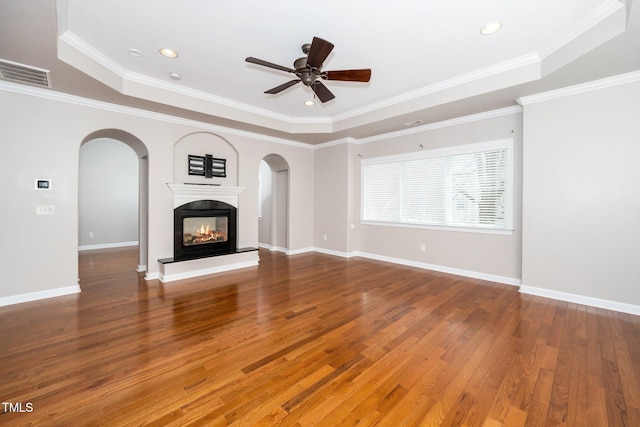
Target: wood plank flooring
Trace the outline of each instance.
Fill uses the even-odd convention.
[[[513,287],[358,258],[345,259],[314,253],[290,256],[260,250],[260,266],[167,284],[145,281],[135,270],[137,249],[115,249],[80,253],[81,294],[0,308],[0,400],[14,406],[0,406],[0,425],[74,426],[91,425],[122,426],[244,425],[321,426],[640,426],[640,317],[519,294]]]

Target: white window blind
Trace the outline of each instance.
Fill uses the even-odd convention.
[[[511,161],[512,140],[501,140],[484,143],[461,146],[444,149],[430,150],[404,155],[364,159],[362,163],[362,221],[450,227],[465,227],[491,229],[511,229]]]

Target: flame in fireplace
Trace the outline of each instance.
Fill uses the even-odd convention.
[[[184,243],[185,245],[189,245],[207,243],[211,243],[221,241],[226,241],[227,239],[226,233],[219,231],[213,230],[209,224],[201,224],[200,228],[196,229],[194,234],[185,233],[183,237]]]

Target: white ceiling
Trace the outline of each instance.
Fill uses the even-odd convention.
[[[408,121],[421,120],[425,123],[514,105],[519,96],[640,69],[640,43],[638,13],[618,0],[548,0],[526,1],[494,0],[461,0],[450,2],[429,0],[363,1],[328,0],[315,4],[290,0],[225,2],[205,0],[115,0],[103,1],[71,0],[6,0],[0,3],[0,58],[52,70],[53,90],[163,112],[304,142],[315,143],[402,129]],[[314,98],[311,90],[300,83],[274,96],[262,92],[293,79],[291,74],[244,62],[248,55],[288,67],[302,54],[301,45],[310,42],[315,35],[335,44],[322,70],[372,68],[370,83],[324,81],[337,98],[307,108],[303,101]],[[503,22],[503,29],[492,36],[480,35],[480,28],[491,21]],[[177,50],[179,58],[167,59],[158,53],[163,46]],[[183,79],[174,82],[168,73],[179,73]],[[138,49],[143,56],[130,56],[129,49]]]

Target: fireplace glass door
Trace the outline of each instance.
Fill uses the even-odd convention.
[[[225,202],[210,200],[199,200],[185,204],[174,209],[174,260],[179,261],[228,254],[236,252],[237,229],[237,208]]]
[[[189,217],[183,218],[183,245],[186,246],[210,244],[226,242],[228,238],[228,218],[225,216],[215,216],[211,217]]]

